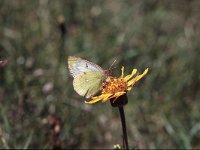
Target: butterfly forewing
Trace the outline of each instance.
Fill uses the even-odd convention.
[[[104,70],[99,66],[93,63],[78,57],[69,56],[68,61],[68,67],[72,76],[75,77],[80,74],[84,72],[86,72],[95,71],[104,73]]]

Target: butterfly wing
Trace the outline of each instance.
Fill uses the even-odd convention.
[[[74,78],[78,75],[79,75],[84,72],[88,72],[93,71],[100,72],[104,74],[105,74],[104,70],[99,66],[93,63],[78,57],[70,56],[69,55],[68,62],[68,67],[71,74]]]
[[[79,75],[75,78],[74,77],[73,83],[74,89],[78,94],[87,98],[88,98],[96,94],[102,87],[103,83],[105,79],[104,73],[103,75],[101,72],[91,71],[89,72],[85,72]]]
[[[68,59],[68,67],[71,74],[74,78],[73,83],[74,89],[78,94],[87,98],[91,97],[92,96],[98,92],[102,87],[103,82],[105,81],[106,77],[105,71],[99,66],[93,63],[83,59],[76,57],[70,56]]]

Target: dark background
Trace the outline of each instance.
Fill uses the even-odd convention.
[[[76,0],[28,0],[0,0],[0,57],[1,61],[0,70],[0,148],[74,148],[112,148],[116,144],[122,145],[122,137],[121,126],[117,109],[111,107],[109,102],[92,105],[84,105],[84,98],[75,93],[72,86],[72,80],[67,69],[67,56],[72,55],[82,57],[95,63],[105,68],[109,68],[113,61],[117,59],[114,75],[119,77],[121,66],[125,66],[125,71],[128,75],[134,67],[141,72],[148,67],[150,72],[128,93],[129,101],[125,108],[127,123],[129,143],[131,148],[200,148],[200,142],[200,66],[200,47],[199,43],[200,37],[200,0],[194,0],[103,0],[99,1],[95,0],[80,1]]]

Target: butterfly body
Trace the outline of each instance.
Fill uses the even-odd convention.
[[[88,98],[89,98],[97,93],[102,88],[104,80],[105,81],[107,77],[107,76],[104,70],[99,66],[91,62],[78,57],[70,56],[69,55],[68,62],[68,66],[70,73],[73,77],[74,78],[73,83],[74,90],[80,95],[85,97]]]

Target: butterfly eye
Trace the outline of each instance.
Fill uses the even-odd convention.
[[[110,69],[106,70],[105,69],[105,73],[107,76],[111,76],[112,74],[112,70]]]

